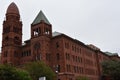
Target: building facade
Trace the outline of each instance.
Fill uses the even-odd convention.
[[[22,43],[22,22],[20,19],[20,14],[18,8],[15,3],[11,3],[8,8],[6,12],[6,18],[3,22],[2,44],[1,61],[2,65],[7,63],[18,66],[24,64],[28,62],[37,61],[43,60],[47,65],[49,65],[55,72],[57,67],[58,75],[58,80],[75,80],[77,76],[85,76],[89,78],[91,80],[99,80],[102,73],[101,62],[105,60],[115,59],[120,60],[119,56],[117,55],[112,56],[104,53],[100,49],[93,45],[86,45],[78,40],[72,38],[62,33],[56,32],[52,33],[52,26],[42,11],[40,11],[35,19],[31,25],[31,38],[28,40],[24,41],[24,43]]]

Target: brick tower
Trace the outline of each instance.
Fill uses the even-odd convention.
[[[3,26],[2,41],[2,62],[3,64],[8,63],[12,64],[17,65],[19,64],[19,60],[21,51],[22,41],[22,22],[20,20],[20,16],[19,11],[15,3],[11,3],[8,8],[6,14],[6,18],[3,22]]]
[[[52,32],[52,26],[51,25],[42,11],[41,10],[31,25],[31,51],[33,58],[33,60],[41,60],[48,64],[51,63],[49,61],[51,52],[50,49],[51,44]]]

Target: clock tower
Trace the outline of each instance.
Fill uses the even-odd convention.
[[[2,41],[2,62],[3,64],[8,63],[12,64],[17,65],[19,64],[19,60],[21,52],[22,40],[22,22],[20,20],[20,16],[18,8],[15,3],[11,3],[8,8],[6,12],[6,18],[3,22],[3,26]]]

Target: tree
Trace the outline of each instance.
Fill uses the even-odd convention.
[[[89,80],[87,77],[83,76],[79,76],[75,79],[78,80]]]
[[[119,80],[120,78],[120,61],[115,61],[111,60],[109,61],[105,61],[102,63],[103,75],[105,76],[109,76],[114,80]]]
[[[20,69],[17,69],[18,80],[32,80],[28,72],[24,70]]]
[[[9,65],[0,65],[0,80],[31,80],[31,79],[29,75],[26,71],[20,70],[16,68]]]
[[[28,71],[29,72],[31,77],[32,77],[33,80],[37,80],[41,77],[44,77],[45,76],[47,80],[53,80],[56,75],[55,74],[50,67],[49,67],[44,63],[40,61],[38,62],[30,62],[26,64],[25,63],[24,69]]]

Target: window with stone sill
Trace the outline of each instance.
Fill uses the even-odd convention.
[[[21,56],[23,57],[27,56],[31,56],[31,51],[29,50],[25,51],[23,51]]]
[[[70,54],[68,53],[66,53],[66,60],[70,60]]]
[[[72,51],[74,51],[74,46],[72,46]]]
[[[51,57],[50,53],[46,53],[46,60],[49,61],[50,61],[50,57]]]
[[[19,53],[15,51],[14,52],[14,57],[19,57]]]
[[[60,54],[58,52],[56,55],[57,60],[60,60]]]
[[[73,62],[75,61],[75,56],[73,55],[72,54]]]
[[[71,68],[70,64],[66,64],[67,72],[71,72]]]
[[[10,32],[10,27],[9,26],[5,28],[3,28],[3,33],[7,33]]]
[[[7,57],[8,56],[8,52],[6,50],[4,53],[4,57]]]
[[[56,42],[56,48],[59,48],[59,42]]]
[[[69,43],[67,42],[65,42],[65,48],[68,49],[69,49]]]

